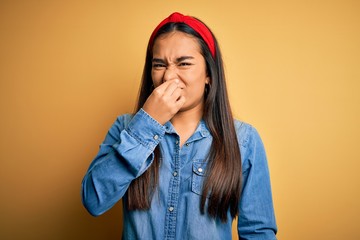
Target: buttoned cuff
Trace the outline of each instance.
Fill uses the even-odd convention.
[[[133,117],[129,124],[127,128],[128,133],[133,137],[138,140],[141,144],[148,147],[152,152],[159,143],[165,134],[165,127],[158,122],[142,109],[140,109]]]

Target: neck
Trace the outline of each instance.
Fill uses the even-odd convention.
[[[194,108],[188,110],[180,111],[171,119],[172,126],[173,125],[180,137],[180,142],[181,146],[186,142],[189,137],[193,134],[197,127],[203,115],[203,104],[200,104]]]
[[[171,119],[171,123],[172,123],[174,127],[179,126],[193,124],[194,122],[197,123],[200,121],[203,115],[203,104],[199,104],[199,105],[191,109],[187,110],[180,111]]]

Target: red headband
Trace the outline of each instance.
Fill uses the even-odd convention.
[[[176,12],[175,12],[165,19],[156,27],[151,36],[149,42],[149,46],[153,45],[154,38],[157,33],[161,27],[168,23],[173,22],[175,23],[180,22],[187,24],[189,26],[199,34],[203,39],[209,48],[212,55],[215,59],[215,46],[213,36],[210,31],[203,23],[196,19],[192,17],[183,15],[183,14]]]

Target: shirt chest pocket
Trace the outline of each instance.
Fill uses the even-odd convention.
[[[192,177],[191,186],[192,192],[193,192],[199,195],[202,195],[203,186],[206,176],[207,164],[208,163],[203,160],[196,160],[193,162],[192,171]]]

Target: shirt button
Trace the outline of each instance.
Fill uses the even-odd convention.
[[[176,143],[177,146],[179,143],[178,139],[175,143]]]
[[[173,207],[169,207],[168,209],[171,213],[174,209]]]
[[[175,177],[179,174],[175,171],[173,173],[174,178]]]
[[[154,135],[153,138],[154,140],[158,140],[159,136],[158,135]]]
[[[198,168],[198,172],[202,173],[203,171],[203,169],[202,168]]]
[[[187,143],[184,145],[188,146],[191,144]]]

